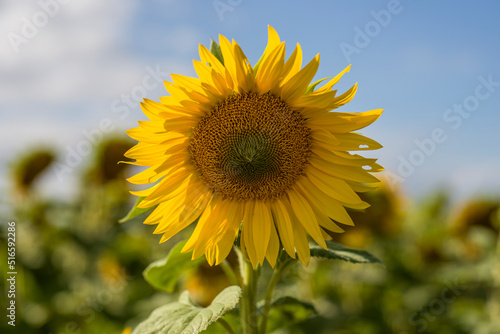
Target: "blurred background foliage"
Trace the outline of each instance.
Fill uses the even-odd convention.
[[[296,264],[287,272],[278,287],[275,298],[287,295],[312,302],[317,312],[310,318],[297,323],[289,319],[283,319],[289,326],[279,333],[361,333],[365,334],[400,333],[499,333],[500,301],[498,289],[500,281],[499,244],[500,198],[476,197],[460,203],[451,203],[446,189],[440,189],[418,201],[407,199],[401,191],[385,180],[379,189],[361,195],[373,206],[364,211],[351,211],[356,227],[347,227],[345,233],[332,235],[335,241],[354,248],[366,249],[384,261],[386,265],[361,265],[313,260],[308,269]],[[17,304],[16,333],[120,333],[128,326],[133,326],[145,318],[155,308],[176,299],[177,295],[156,291],[146,283],[141,273],[149,263],[165,256],[173,245],[187,236],[190,230],[163,244],[158,244],[159,236],[152,234],[153,227],[143,225],[144,215],[122,224],[117,221],[126,215],[135,200],[128,193],[128,185],[125,180],[129,164],[116,164],[133,142],[119,137],[105,139],[96,149],[82,174],[78,197],[72,200],[54,199],[37,193],[37,179],[50,169],[57,155],[49,148],[36,148],[11,163],[12,192],[2,200],[2,206],[7,207],[0,221],[16,221],[16,236]],[[193,299],[205,307],[229,282],[220,268],[202,265],[185,275],[178,285],[177,291],[188,289]],[[4,245],[0,257],[3,276],[7,271],[6,250]],[[265,266],[261,286],[265,287],[266,277],[271,270]],[[5,319],[1,323],[0,332],[9,334]],[[216,324],[210,327],[211,332],[223,332]],[[2,277],[2,290],[7,291],[6,277]],[[7,306],[5,297],[1,305],[4,310]]]

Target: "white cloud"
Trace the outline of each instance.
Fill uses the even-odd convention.
[[[53,10],[53,17],[49,17],[46,24],[37,28],[37,32],[30,38],[25,39],[26,43],[17,44],[18,54],[9,41],[9,36],[24,36],[23,31],[27,25],[26,20],[33,23],[38,14],[44,13],[39,3],[35,2],[28,6],[20,2],[10,3],[3,8],[0,20],[3,24],[1,33],[0,56],[4,61],[0,62],[0,100],[7,104],[28,100],[38,102],[61,103],[92,97],[113,96],[127,88],[124,84],[138,77],[142,70],[141,66],[129,66],[135,61],[122,56],[124,31],[135,5],[135,0],[113,0],[109,1],[87,0],[85,1],[72,1]]]

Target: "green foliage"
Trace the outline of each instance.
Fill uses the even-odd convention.
[[[191,260],[191,253],[180,253],[186,242],[184,241],[174,246],[166,257],[152,263],[144,270],[143,275],[147,282],[155,288],[169,293],[173,292],[180,276],[188,270],[197,266],[205,259],[202,257],[195,260]]]
[[[383,262],[379,259],[373,255],[366,251],[362,250],[349,249],[339,244],[329,241],[327,241],[328,251],[322,248],[316,244],[311,243],[310,246],[311,252],[311,256],[320,258],[340,260],[353,263],[379,263],[383,264]]]
[[[147,208],[138,208],[138,206],[145,198],[145,196],[141,197],[138,197],[135,204],[134,205],[127,215],[123,218],[118,221],[121,223],[123,223],[141,215],[149,211],[154,209],[156,206]]]
[[[211,39],[210,50],[210,52],[222,63],[220,64],[224,64],[224,61],[220,46],[218,43]]]
[[[241,288],[237,286],[231,286],[222,291],[213,301],[210,306],[203,308],[196,305],[189,297],[187,292],[183,292],[178,302],[172,303],[161,307],[152,312],[148,319],[139,324],[132,333],[137,334],[191,334],[198,333],[206,329],[208,325],[215,322],[230,310],[236,307],[241,295]]]
[[[278,329],[292,326],[301,322],[307,319],[311,316],[317,313],[317,312],[313,305],[309,303],[301,301],[292,297],[286,296],[288,297],[283,297],[277,300],[272,303],[267,324],[266,330],[269,334]]]
[[[308,86],[306,91],[305,94],[309,94],[309,93],[313,92],[317,85],[318,85],[322,82],[328,79],[332,79],[332,77],[325,77],[313,83]]]
[[[366,200],[374,210],[366,210],[367,217],[350,213],[356,226],[346,228],[346,233],[334,235],[335,241],[347,247],[328,242],[328,252],[313,244],[311,254],[319,259],[338,259],[343,261],[314,261],[307,268],[299,264],[289,266],[275,287],[280,295],[289,295],[315,303],[318,315],[305,305],[286,297],[271,304],[267,330],[287,326],[279,333],[370,333],[374,334],[401,333],[459,334],[500,333],[496,317],[488,312],[500,303],[493,290],[500,282],[498,254],[498,216],[489,213],[485,215],[477,203],[482,198],[472,198],[473,203],[455,205],[449,200],[450,194],[442,191],[410,204],[394,204],[392,214],[389,205],[373,191]],[[152,276],[158,274],[157,286],[171,286],[169,290],[156,291],[139,275],[153,260],[164,257],[177,241],[158,244],[158,236],[152,234],[151,226],[143,225],[139,216],[152,209],[133,209],[123,221],[135,219],[127,224],[116,224],[118,220],[126,215],[130,208],[124,178],[103,184],[90,182],[81,175],[77,196],[59,201],[36,193],[36,187],[27,189],[24,199],[7,194],[4,202],[7,212],[0,212],[0,221],[16,221],[17,312],[14,332],[36,334],[72,332],[90,334],[121,333],[126,326],[134,327],[151,314],[152,310],[178,299],[177,295],[164,293],[188,281],[188,277],[178,278],[185,264],[194,264],[188,254],[179,254],[184,260],[173,257],[151,270]],[[202,333],[225,333],[222,318],[237,333],[241,333],[239,313],[236,307],[213,322]],[[345,247],[368,250],[385,261],[388,269],[381,266],[355,266],[348,262],[381,262],[364,252],[352,250]],[[269,265],[264,265],[259,294],[261,299],[269,282]],[[0,325],[0,333],[12,333],[12,327],[4,320]],[[7,264],[7,252],[1,252],[0,262]],[[90,161],[98,154],[88,156],[90,167],[99,163]],[[498,209],[500,199],[492,197],[493,205]],[[212,311],[183,303],[183,307]],[[281,261],[297,262],[284,256]],[[187,236],[180,233],[178,241]]]

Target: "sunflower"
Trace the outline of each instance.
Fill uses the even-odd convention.
[[[268,43],[261,58],[253,68],[239,45],[219,35],[220,54],[199,45],[200,61],[193,60],[198,79],[172,73],[172,82],[164,82],[170,96],[160,97],[160,103],[145,99],[140,106],[150,121],[139,121],[139,127],[128,130],[128,135],[140,142],[125,154],[137,165],[150,167],[127,180],[135,184],[155,183],[152,188],[131,193],[144,198],[138,207],[145,208],[156,207],[144,223],[158,225],[154,233],[163,235],[160,242],[164,242],[197,220],[196,226],[182,252],[192,252],[193,259],[205,255],[209,265],[218,264],[226,258],[238,235],[241,250],[254,267],[266,260],[274,267],[281,246],[292,257],[307,265],[310,259],[308,235],[324,249],[329,236],[325,231],[344,232],[337,224],[354,225],[344,207],[360,209],[370,206],[356,194],[375,188],[378,181],[371,173],[382,170],[375,160],[348,153],[352,151],[378,149],[382,145],[354,131],[373,123],[382,113],[381,109],[358,113],[329,112],[347,103],[355,96],[357,84],[339,96],[333,87],[351,66],[334,77],[326,78],[310,84],[319,66],[319,54],[302,68],[302,52],[299,44],[285,61],[285,42],[281,42],[277,32],[269,26]],[[320,89],[316,87],[326,80]]]

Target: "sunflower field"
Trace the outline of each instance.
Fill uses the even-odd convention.
[[[125,0],[0,1],[0,279],[1,334],[500,334],[500,165],[499,136],[500,74],[498,41],[500,2],[489,0],[480,2],[392,0],[325,1],[172,0],[152,1]]]
[[[334,241],[346,247],[368,251],[383,262],[366,264],[324,260],[312,258],[308,267],[296,263],[288,268],[277,284],[275,291],[276,304],[270,314],[267,327],[269,332],[288,333],[497,333],[500,299],[497,288],[500,278],[499,249],[499,199],[484,197],[473,198],[464,203],[451,205],[447,191],[436,191],[417,201],[409,200],[403,192],[384,183],[380,188],[361,195],[373,205],[364,210],[349,210],[356,225],[348,228],[345,233],[334,235]],[[16,221],[16,295],[17,309],[16,330],[20,333],[121,333],[143,321],[156,308],[178,299],[181,291],[187,290],[193,302],[200,307],[208,307],[220,292],[232,284],[221,266],[210,266],[204,261],[190,261],[186,268],[173,273],[185,260],[179,259],[170,268],[170,280],[155,279],[150,262],[163,261],[176,244],[192,232],[188,229],[165,243],[158,244],[159,237],[151,234],[151,227],[142,224],[147,215],[140,215],[124,223],[117,222],[127,214],[134,200],[127,194],[125,176],[128,166],[115,164],[132,144],[128,139],[115,137],[104,142],[93,154],[91,166],[81,175],[78,200],[71,202],[50,200],[37,194],[36,182],[54,158],[50,150],[33,151],[13,164],[12,202],[4,203],[12,211],[1,219]],[[267,262],[263,267],[258,290],[259,295],[263,294],[272,272]],[[206,333],[225,333],[224,328],[218,321],[206,328]],[[6,252],[2,252],[3,284],[7,283]],[[237,266],[236,256],[231,252],[228,257],[229,266]],[[230,312],[224,315],[228,323],[235,322],[236,315]],[[6,324],[2,324],[2,333],[10,333]],[[2,308],[8,308],[3,298]]]

